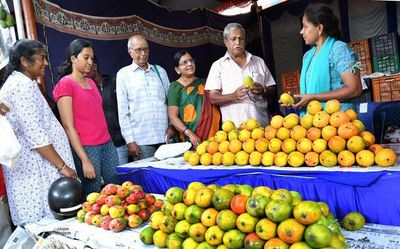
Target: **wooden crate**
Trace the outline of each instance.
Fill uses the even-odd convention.
[[[378,78],[374,78],[372,79],[373,95],[373,100],[376,102],[384,102],[400,100],[400,74],[395,74],[397,75],[383,76]]]
[[[348,44],[351,49],[357,54],[358,58],[358,59],[361,63],[361,68],[360,73],[362,76],[372,74],[372,69],[371,56],[370,52],[368,39],[364,39],[366,40],[355,41]]]
[[[299,94],[300,92],[300,71],[293,71],[295,72],[282,73],[281,76],[282,88],[282,92],[289,92],[295,94]]]

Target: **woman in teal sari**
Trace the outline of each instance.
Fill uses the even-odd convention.
[[[168,115],[170,121],[176,130],[180,132],[180,141],[190,141],[195,148],[202,141],[203,141],[215,135],[219,127],[220,116],[219,109],[210,103],[207,93],[204,91],[205,79],[197,78],[195,75],[196,66],[194,60],[189,52],[185,50],[180,50],[174,55],[175,70],[180,77],[175,81],[171,82],[168,92]]]
[[[303,26],[300,32],[306,44],[313,47],[303,56],[303,63],[300,80],[300,95],[294,96],[299,98],[299,102],[294,105],[294,107],[301,108],[306,106],[312,100],[317,100],[323,102],[332,99],[338,99],[342,104],[342,110],[354,108],[353,103],[362,91],[359,70],[360,64],[357,60],[356,54],[352,51],[346,43],[340,41],[341,37],[340,31],[338,27],[338,20],[329,7],[325,5],[320,5],[310,4],[305,11],[302,22]]]

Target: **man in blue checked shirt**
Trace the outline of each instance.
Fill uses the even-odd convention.
[[[116,83],[119,121],[122,135],[127,143],[129,153],[137,160],[152,157],[157,149],[161,144],[166,142],[166,138],[172,137],[174,130],[168,124],[166,97],[169,85],[169,80],[166,72],[162,67],[148,62],[149,54],[149,46],[145,37],[140,34],[135,34],[128,39],[128,52],[133,60],[131,64],[120,69],[117,74]]]

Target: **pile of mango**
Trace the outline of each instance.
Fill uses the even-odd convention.
[[[214,184],[206,186],[198,182],[189,183],[187,190],[177,187],[172,187],[165,194],[166,201],[160,210],[152,214],[149,220],[150,226],[142,230],[140,234],[141,241],[146,244],[153,244],[160,248],[206,249],[249,248],[258,249],[289,248],[348,248],[340,226],[331,212],[328,205],[324,202],[304,201],[298,192],[281,189],[273,190],[266,186],[252,187],[248,185],[241,185],[229,184],[221,187]],[[365,224],[359,224],[350,216],[347,223],[358,224],[357,230]]]
[[[230,121],[225,121],[222,125],[222,130],[218,131],[215,136],[197,146],[196,151],[189,151],[184,154],[185,161],[192,165],[229,165],[276,166],[281,167],[288,166],[295,167],[306,166],[313,167],[319,165],[327,167],[339,166],[344,167],[351,167],[355,165],[362,167],[369,167],[375,165],[386,167],[395,165],[397,161],[397,155],[392,149],[388,149],[379,144],[375,144],[375,136],[370,132],[365,130],[363,122],[357,118],[357,113],[351,109],[341,112],[341,103],[336,99],[327,101],[324,107],[319,101],[313,100],[307,105],[307,113],[301,117],[294,113],[289,114],[285,117],[278,115],[272,117],[268,126],[262,127],[257,120],[249,119],[237,127]]]
[[[165,201],[160,199],[156,199],[154,195],[145,193],[140,185],[136,185],[129,181],[127,181],[119,185],[110,183],[105,186],[100,193],[96,192],[92,192],[87,196],[86,201],[82,205],[82,209],[78,211],[77,216],[78,221],[81,222],[115,232],[119,232],[125,229],[126,227],[135,228],[139,227],[143,222],[147,221],[151,214],[160,209]]]

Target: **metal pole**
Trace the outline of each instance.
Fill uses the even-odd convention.
[[[260,5],[259,7],[256,0],[254,3],[253,1],[253,8],[254,8],[256,12],[258,25],[259,29],[259,34],[261,43],[263,58],[265,60],[267,60],[264,39],[263,21],[262,16],[260,13],[260,12],[262,9],[262,8]]]
[[[36,24],[35,14],[34,13],[33,4],[32,0],[22,0],[22,4],[23,12],[24,17],[26,26],[27,38],[32,39],[38,39]]]
[[[16,21],[17,31],[18,39],[22,39],[26,37],[25,35],[24,24],[22,14],[22,12],[20,0],[13,0],[14,9],[15,13],[15,17]]]

